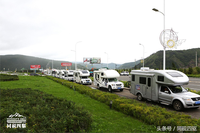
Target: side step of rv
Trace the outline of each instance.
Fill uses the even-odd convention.
[[[169,105],[171,105],[169,103],[165,102],[160,102],[160,104]]]

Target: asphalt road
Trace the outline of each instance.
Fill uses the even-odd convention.
[[[184,88],[189,88],[193,90],[200,91],[200,78],[189,78],[189,84],[187,85],[183,85]],[[117,78],[118,80],[125,81],[130,81],[131,79],[131,77],[129,76],[119,76],[121,77]]]
[[[200,78],[189,78],[189,84],[187,85],[182,86],[185,88],[189,88],[193,90],[200,91]]]

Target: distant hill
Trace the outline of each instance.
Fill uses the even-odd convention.
[[[45,69],[48,68],[52,68],[52,60],[37,57],[22,55],[0,55],[0,71],[3,71],[5,67],[6,72],[7,70],[14,71],[17,69],[18,71],[22,69],[23,67],[26,70],[30,70],[30,65],[41,65],[41,68]],[[107,63],[97,64],[92,64],[94,65],[89,64],[85,64],[80,62],[77,62],[77,68],[80,69],[91,69],[93,67],[98,69],[103,67],[107,67]],[[67,61],[59,61],[53,60],[53,68],[58,69],[65,69],[65,67],[62,67],[61,64],[63,62],[69,62]],[[120,66],[121,64],[108,63],[108,68],[113,69],[114,69]],[[73,69],[74,71],[75,65],[72,61],[72,66],[70,67],[67,68],[69,69]]]
[[[198,58],[197,56],[198,67],[200,67],[200,48],[193,48],[195,49],[181,50],[167,50],[166,53],[166,69],[178,68],[182,68],[195,67],[196,65],[196,51]],[[149,67],[153,69],[163,69],[163,50],[156,52],[149,56],[150,57],[145,58],[144,64],[145,67]],[[134,62],[122,64],[120,68],[123,69],[130,69],[135,67],[138,68],[142,67],[144,65],[139,61],[135,62],[137,63]],[[134,65],[137,64],[136,66]]]
[[[126,63],[122,64],[119,68],[116,69],[128,69],[133,68],[141,62],[139,59],[138,61]]]
[[[109,69],[118,69],[121,65],[122,64],[108,63],[108,66],[107,63],[95,64],[91,65],[93,64],[79,63],[80,64],[83,66],[87,67],[89,69],[94,68],[98,69],[103,67],[107,67],[107,65]]]
[[[49,68],[49,67],[52,68],[52,60],[41,58],[31,56],[19,55],[0,55],[0,70],[3,71],[5,67],[5,69],[6,71],[11,70],[9,71],[21,70],[23,67],[26,70],[30,70],[30,65],[41,65],[41,68],[46,69],[46,67]],[[53,68],[58,69],[65,69],[65,67],[62,67],[61,64],[63,62],[69,62],[67,61],[57,61],[53,60]],[[77,63],[77,68],[82,69],[86,69],[85,67]],[[76,64],[72,63],[71,69],[74,69],[75,65]]]
[[[41,65],[41,68],[45,69],[50,67],[51,69],[52,65],[52,60],[41,58],[29,56],[21,55],[0,55],[0,70],[3,71],[5,67],[6,72],[9,68],[10,71],[14,71],[15,69],[20,70],[23,68],[26,70],[30,70],[30,65]],[[200,48],[193,48],[195,49],[181,50],[167,50],[166,53],[166,69],[178,68],[182,68],[195,67],[196,65],[196,51],[198,57],[197,61],[198,63],[198,67],[200,67]],[[162,69],[163,67],[163,52],[162,50],[152,54],[152,55],[146,58],[145,57],[144,65],[145,67],[149,67],[153,69]],[[141,64],[139,59],[138,61],[121,64],[110,63],[108,64],[108,68],[114,69],[127,69],[138,68],[142,67],[143,64]],[[97,68],[107,67],[107,63],[97,64],[92,64],[94,65],[88,64],[84,64],[79,62],[79,64],[77,61],[77,67],[80,69],[90,69],[93,67],[99,69]],[[61,63],[64,62],[69,62],[67,61],[57,61],[53,60],[53,68],[60,69],[65,69],[65,67],[61,67]],[[72,61],[72,65],[70,69],[74,69],[74,64]]]

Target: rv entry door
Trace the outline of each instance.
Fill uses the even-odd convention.
[[[152,77],[147,77],[146,91],[146,98],[148,99],[152,99],[152,86],[151,88],[152,84]]]

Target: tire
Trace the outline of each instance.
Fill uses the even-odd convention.
[[[124,89],[120,89],[121,93],[123,90]]]
[[[108,90],[111,94],[112,93],[112,89],[110,85],[108,88]]]
[[[137,100],[142,101],[143,99],[142,95],[140,94],[141,93],[137,94]]]
[[[180,111],[183,110],[183,105],[179,100],[175,100],[173,103],[173,107],[176,111]]]
[[[97,85],[97,89],[100,89],[100,87],[98,83]]]

